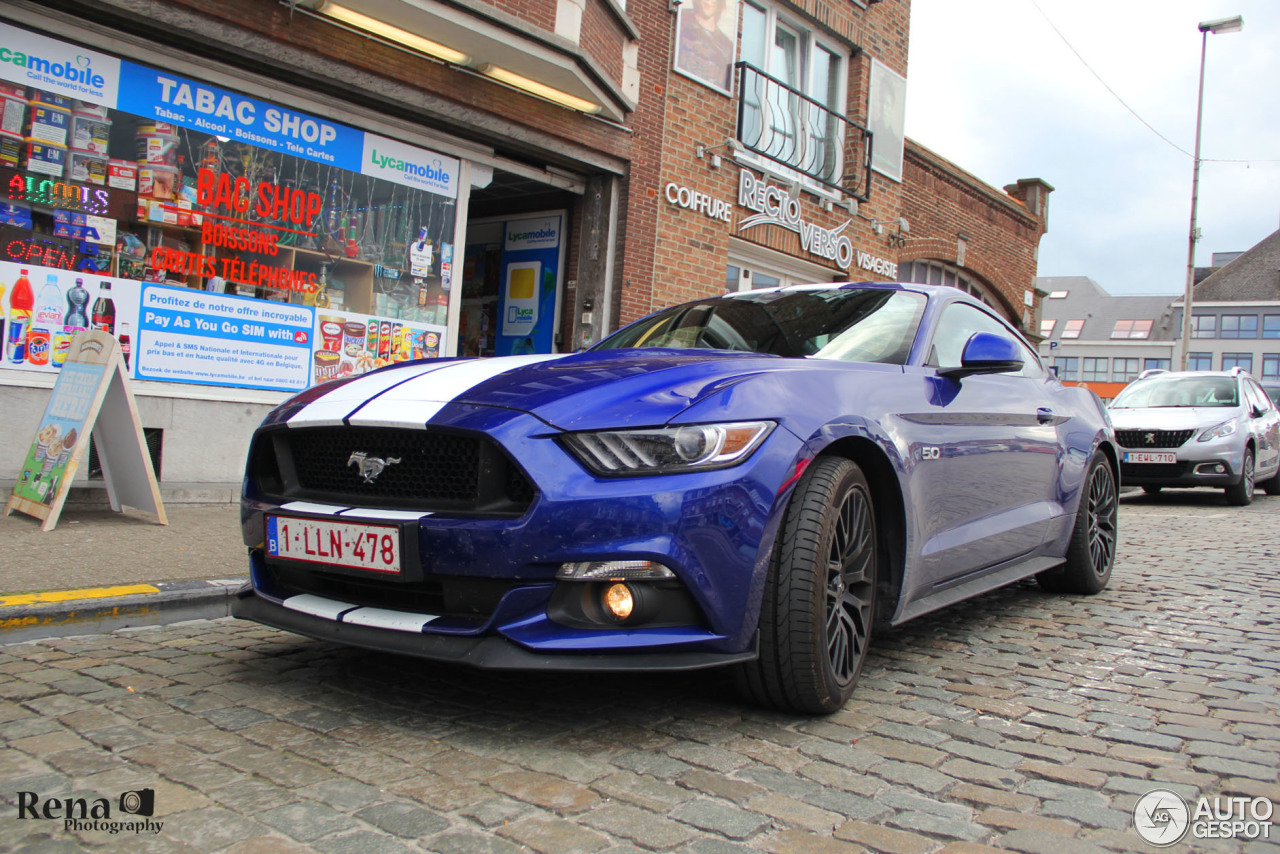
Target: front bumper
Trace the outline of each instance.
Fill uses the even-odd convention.
[[[1214,442],[1204,443],[1197,447],[1194,439],[1176,450],[1177,462],[1160,464],[1124,462],[1125,454],[1146,449],[1121,449],[1121,483],[1126,486],[1202,487],[1223,488],[1238,484],[1243,476],[1243,447],[1237,448]]]
[[[499,634],[462,636],[444,634],[410,633],[365,626],[350,625],[291,610],[258,594],[250,584],[238,591],[232,605],[233,616],[309,637],[363,648],[486,669],[613,672],[638,671],[683,671],[717,667],[753,660],[757,655],[754,641],[746,651],[735,653],[660,651],[579,653],[546,652],[526,648]]]
[[[487,433],[505,448],[537,487],[537,496],[519,518],[422,513],[402,522],[404,553],[413,557],[399,578],[374,578],[361,571],[266,558],[264,517],[270,513],[332,518],[343,509],[253,498],[252,483],[242,503],[242,532],[250,553],[251,583],[232,608],[236,616],[325,640],[483,667],[592,670],[693,669],[749,660],[755,657],[754,637],[769,554],[787,492],[778,493],[803,453],[803,444],[785,429],[776,429],[748,461],[732,468],[706,472],[631,478],[596,478],[563,450],[543,425],[526,415],[508,412],[496,427],[490,413]],[[556,589],[585,582],[555,580],[561,564],[613,560],[654,560],[672,569],[693,619],[655,624],[585,626],[557,618]],[[353,624],[342,615],[344,606],[392,612],[405,618],[432,615],[412,630]],[[297,596],[320,597],[320,608],[299,609]],[[379,509],[362,508],[366,521],[377,521]]]

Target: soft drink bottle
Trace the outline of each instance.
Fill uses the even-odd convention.
[[[128,371],[130,366],[131,344],[131,338],[129,334],[129,324],[125,323],[121,323],[121,331],[118,337],[120,344],[126,371]]]
[[[22,364],[26,358],[26,339],[31,322],[34,305],[34,295],[28,277],[28,269],[22,269],[19,277],[15,283],[10,298],[10,314],[8,336],[11,363]]]
[[[104,331],[109,334],[114,334],[115,326],[115,309],[111,294],[111,281],[103,280],[100,284],[100,293],[93,306],[91,321],[93,329]]]

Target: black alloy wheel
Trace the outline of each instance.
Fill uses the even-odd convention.
[[[875,510],[868,482],[857,464],[845,458],[823,457],[810,464],[792,496],[774,546],[761,603],[759,623],[760,658],[734,670],[739,690],[749,701],[789,711],[828,714],[841,708],[851,695],[866,659],[873,626],[879,549]]]
[[[1105,454],[1099,449],[1091,460],[1065,561],[1061,566],[1039,573],[1036,577],[1041,586],[1053,592],[1093,594],[1107,587],[1115,561],[1118,538],[1118,495],[1115,474]]]

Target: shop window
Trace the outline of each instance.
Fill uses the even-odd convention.
[[[1217,324],[1217,315],[1193,315],[1192,320],[1192,338],[1212,338],[1216,337]]]
[[[1213,369],[1212,364],[1212,354],[1208,352],[1192,352],[1188,354],[1188,370],[1207,371]]]
[[[1252,373],[1253,357],[1252,353],[1222,353],[1221,370],[1229,370],[1236,367],[1239,367],[1248,372]]]
[[[1104,382],[1109,379],[1109,358],[1086,357],[1082,359],[1080,380],[1084,382]]]
[[[1085,322],[1083,319],[1071,319],[1066,321],[1064,329],[1061,336],[1064,339],[1079,339]]]
[[[1119,338],[1126,339],[1130,338],[1141,339],[1148,339],[1153,323],[1149,318],[1144,320],[1122,319],[1116,321],[1110,337],[1114,339]]]
[[[51,371],[58,367],[41,349],[66,347],[76,329],[92,326],[117,335],[136,379],[291,390],[417,356],[441,355],[450,287],[454,279],[458,160],[163,71],[122,60],[101,104],[27,86],[0,83],[6,126],[16,121],[29,141],[0,148],[0,280],[14,284],[28,270],[22,292],[35,291],[37,349],[5,354],[4,369]]]
[[[1078,379],[1079,357],[1056,357],[1054,363],[1054,370],[1059,380],[1064,381],[1075,381]]]
[[[1139,371],[1139,359],[1135,358],[1116,358],[1112,360],[1112,375],[1111,380],[1114,382],[1129,382],[1137,378]]]
[[[1220,337],[1224,339],[1254,339],[1258,337],[1258,315],[1223,315],[1220,333]]]

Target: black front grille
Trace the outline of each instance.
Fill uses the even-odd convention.
[[[1195,430],[1117,430],[1115,433],[1117,440],[1122,447],[1133,449],[1162,449],[1177,448],[1186,442],[1193,434]]]
[[[424,430],[343,426],[276,430],[257,436],[251,457],[250,474],[266,498],[444,512],[512,514],[523,512],[533,500],[536,489],[519,468],[488,438],[477,435]],[[361,468],[373,478],[367,481]]]
[[[390,583],[381,579],[366,579],[323,572],[312,565],[296,566],[269,562],[266,567],[271,576],[271,591],[285,598],[294,595],[308,593],[358,606],[375,607],[416,614],[430,614],[484,620],[491,614],[513,583],[498,579],[472,579],[451,576],[413,583]]]
[[[1175,479],[1181,477],[1188,472],[1188,464],[1182,462],[1170,464],[1153,464],[1121,463],[1121,483],[1123,484],[1130,480],[1161,479]]]

